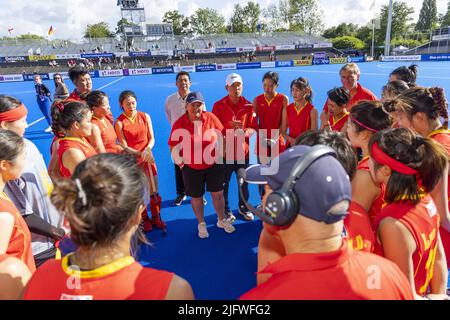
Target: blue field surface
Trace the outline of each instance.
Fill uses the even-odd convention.
[[[158,169],[159,188],[163,201],[162,217],[167,222],[168,234],[164,236],[160,230],[152,231],[147,236],[154,246],[141,249],[141,262],[145,265],[174,272],[188,280],[191,284],[197,299],[235,299],[256,285],[257,247],[261,224],[259,220],[251,222],[236,220],[236,232],[230,235],[215,226],[216,219],[211,198],[207,196],[208,203],[205,209],[205,214],[210,237],[201,241],[197,236],[197,223],[188,200],[181,207],[173,207],[172,202],[176,195],[175,187],[174,170],[167,143],[170,131],[170,126],[164,114],[164,103],[167,96],[175,92],[175,74],[93,79],[93,89],[103,89],[109,96],[112,112],[116,118],[120,113],[118,98],[122,90],[133,90],[138,96],[138,109],[149,113],[152,119],[156,141],[154,152]],[[279,91],[289,96],[291,100],[289,86],[292,80],[301,76],[309,80],[314,92],[313,103],[320,113],[326,98],[326,92],[336,86],[340,86],[339,70],[342,65],[323,65],[318,66],[249,70],[238,70],[244,81],[244,96],[249,100],[262,93],[262,85],[261,80],[264,73],[270,70],[280,73],[280,84]],[[206,100],[207,110],[211,111],[214,102],[226,95],[225,86],[227,71],[191,73],[192,84],[191,91],[201,91]],[[377,96],[381,96],[381,89],[388,79],[389,73],[396,67],[410,63],[372,63],[359,64],[362,73],[360,83],[374,92]],[[425,86],[440,86],[450,93],[450,62],[418,62],[419,68],[418,84]],[[0,83],[0,93],[16,96],[29,108],[28,123],[32,123],[42,118],[36,102],[33,82]],[[44,119],[30,126],[25,135],[36,144],[48,162],[52,135],[44,133],[44,129],[48,126]],[[237,187],[234,179],[230,185],[230,204],[233,210],[237,208]],[[257,189],[251,187],[251,202],[258,204]],[[70,80],[66,80],[69,90],[74,90]],[[44,81],[54,91],[53,81]]]

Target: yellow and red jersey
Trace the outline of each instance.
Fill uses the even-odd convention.
[[[35,262],[33,257],[31,245],[31,235],[28,227],[25,221],[18,210],[5,193],[0,193],[0,212],[8,213],[12,215],[14,219],[14,223],[12,233],[8,245],[6,252],[6,255],[17,258],[24,262],[32,273],[36,270]]]
[[[355,252],[348,247],[347,242],[343,241],[341,248],[335,252],[317,253],[296,253],[287,255],[269,265],[259,273],[271,274],[270,279],[240,297],[241,300],[356,300],[363,299],[386,300],[412,300],[413,296],[411,288],[405,276],[394,263],[376,255],[362,251]],[[368,272],[374,265],[382,270],[378,279],[381,290],[368,286]]]
[[[405,201],[392,203],[385,206],[379,215],[377,221],[377,225],[385,218],[389,217],[398,220],[409,230],[415,241],[417,248],[412,257],[413,261],[415,289],[418,295],[426,295],[430,281],[433,275],[434,262],[437,249],[437,238],[439,230],[439,216],[434,203],[430,196],[425,195],[417,205],[413,205],[411,202]],[[383,248],[378,238],[375,248],[376,253],[383,255]]]
[[[450,130],[441,129],[431,132],[428,137],[434,140],[442,145],[446,150],[448,155],[450,156]],[[440,233],[441,239],[444,249],[446,256],[447,264],[447,268],[450,269],[450,233],[440,227]],[[448,195],[449,207],[450,209],[450,186],[448,190]],[[450,183],[450,174],[449,176],[448,183]]]
[[[61,260],[49,260],[39,268],[30,280],[24,294],[24,300],[164,300],[166,296],[174,274],[165,271],[161,271],[150,268],[144,268],[131,257],[126,257],[94,270],[86,271],[81,271],[78,267],[69,264],[71,255],[67,255]]]
[[[78,149],[84,154],[86,158],[96,155],[97,153],[93,146],[84,138],[65,137],[59,139],[58,152],[58,162],[60,170],[61,176],[65,178],[70,178],[71,174],[69,170],[65,167],[62,161],[62,158],[65,152],[70,149]]]
[[[307,103],[298,110],[294,103],[288,105],[286,110],[287,116],[287,125],[288,131],[289,136],[295,139],[303,133],[311,130],[311,111],[315,108],[310,102],[306,102]]]
[[[93,116],[91,122],[96,125],[99,129],[100,130],[101,138],[107,153],[119,153],[121,150],[118,144],[117,143],[117,136],[113,126],[113,123],[109,121],[109,119],[105,117],[103,121]]]
[[[349,247],[355,251],[360,251],[373,252],[375,243],[375,235],[371,226],[368,214],[364,209],[364,208],[357,203],[352,201],[349,208],[349,213],[344,220],[344,224],[346,232],[346,239],[349,245]]]
[[[346,123],[347,123],[349,116],[349,112],[345,112],[344,115],[339,118],[335,118],[332,114],[331,116],[330,114],[329,121],[331,128],[332,131],[336,131],[341,132],[341,131]]]

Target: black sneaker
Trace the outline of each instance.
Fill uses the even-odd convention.
[[[231,223],[233,223],[236,219],[236,218],[233,213],[229,208],[226,208],[225,211],[225,219]]]
[[[186,198],[186,195],[178,195],[176,199],[174,201],[174,205],[176,206],[180,206],[185,199],[186,201],[187,196]]]

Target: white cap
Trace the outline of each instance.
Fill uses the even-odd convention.
[[[243,84],[243,83],[242,79],[240,75],[235,73],[232,73],[228,75],[226,81],[226,85],[229,86],[233,85],[235,82],[239,82],[239,83]]]

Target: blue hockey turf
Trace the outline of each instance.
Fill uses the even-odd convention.
[[[156,141],[154,152],[158,169],[159,187],[163,202],[162,217],[167,222],[168,234],[164,236],[160,230],[153,231],[147,235],[153,246],[144,248],[141,253],[141,262],[145,265],[174,272],[190,281],[197,299],[236,299],[256,284],[257,246],[262,223],[258,220],[251,222],[239,220],[235,223],[236,232],[230,235],[215,227],[216,219],[211,199],[207,196],[208,203],[205,209],[205,214],[210,237],[201,241],[197,236],[197,223],[188,200],[180,207],[171,206],[176,195],[175,187],[174,170],[167,143],[170,131],[170,126],[165,116],[164,109],[165,98],[176,91],[174,74],[113,78],[93,78],[93,89],[101,89],[109,95],[112,111],[116,118],[120,113],[118,98],[120,92],[127,89],[135,91],[138,98],[138,109],[149,113],[152,119]],[[329,89],[340,85],[339,72],[341,65],[316,66],[272,69],[280,74],[280,92],[289,96],[289,86],[291,81],[300,76],[307,78],[311,83],[314,93],[313,103],[320,112],[325,101],[326,93]],[[227,71],[192,73],[192,91],[201,91],[205,97],[207,109],[210,111],[214,102],[226,95],[224,87]],[[388,79],[389,73],[395,68],[409,63],[374,63],[359,64],[362,72],[360,83],[380,96],[382,87]],[[426,86],[438,85],[450,92],[450,62],[420,62],[418,84]],[[23,101],[29,110],[28,123],[32,123],[42,118],[36,102],[33,82],[0,83],[0,93],[16,96]],[[26,137],[36,143],[48,164],[50,143],[53,136],[43,132],[48,126],[44,119],[28,127]],[[244,95],[249,101],[262,92],[261,78],[269,69],[239,70],[244,82]],[[237,208],[237,187],[234,179],[230,186],[230,204],[233,210]],[[251,188],[251,202],[258,203],[256,188]],[[54,91],[53,81],[44,81]],[[70,80],[66,80],[70,91],[74,90]]]

